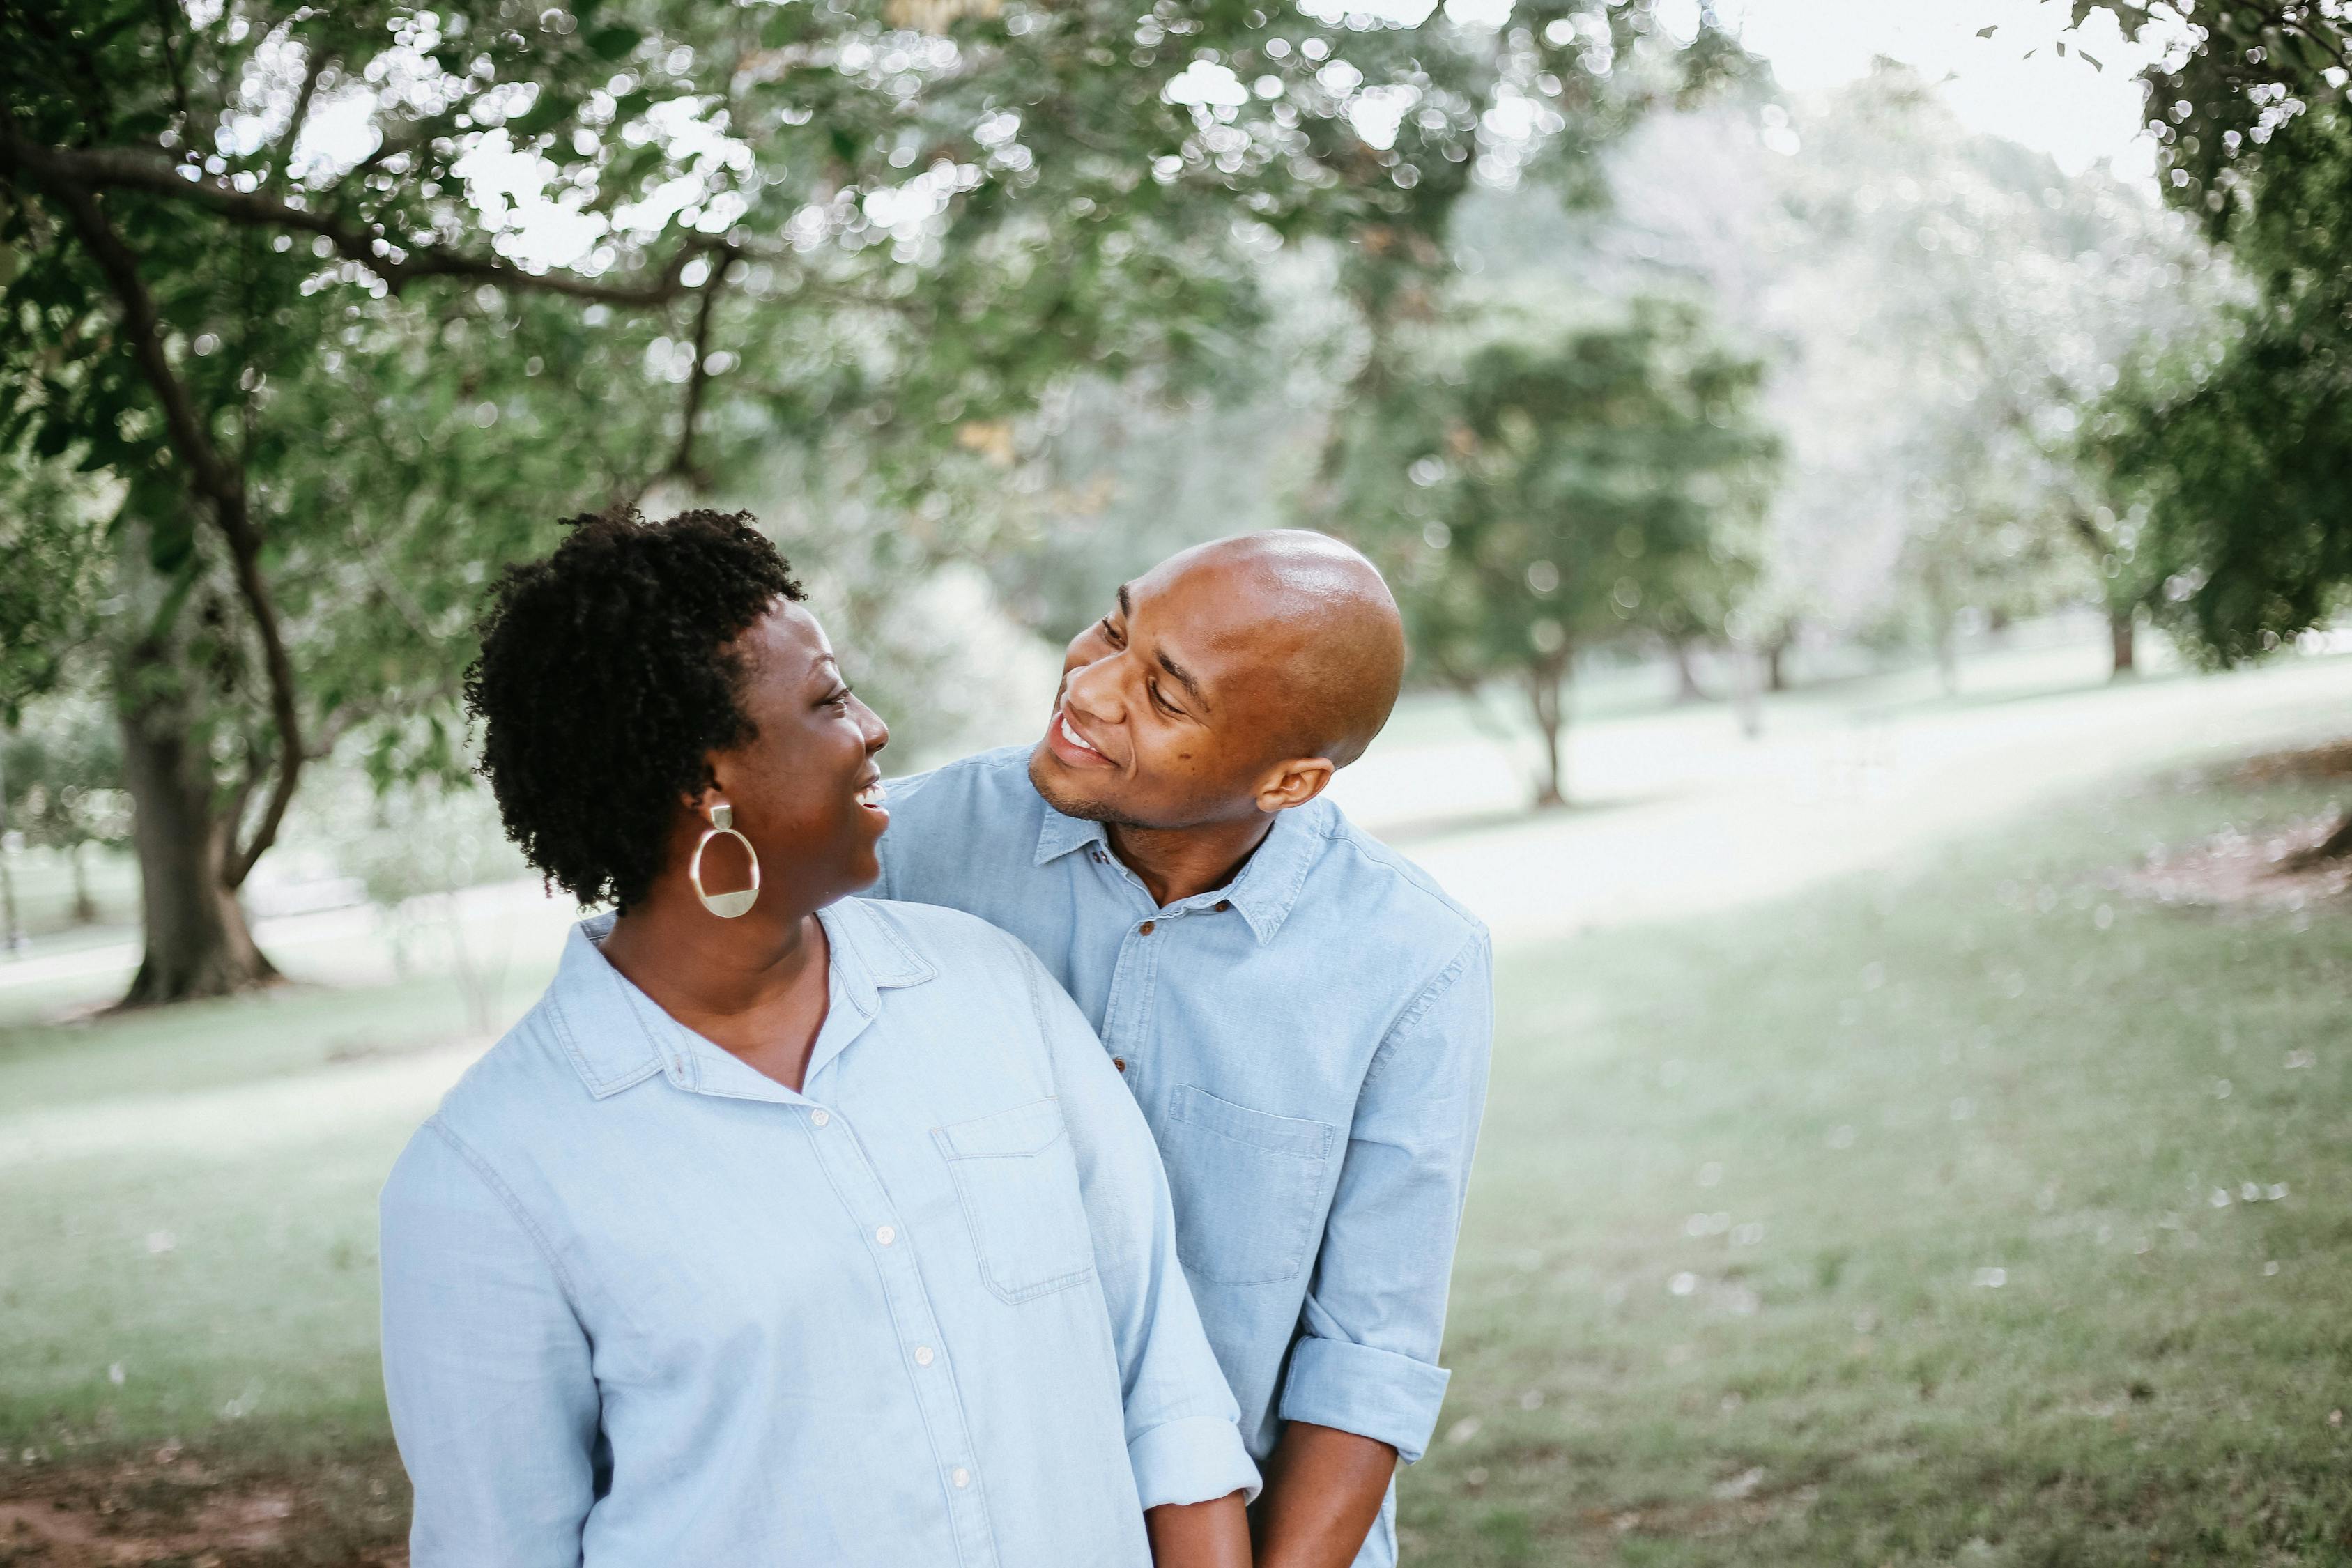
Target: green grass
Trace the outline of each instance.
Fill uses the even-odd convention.
[[[1464,1568],[1520,1564],[2308,1563],[2352,1562],[2352,1437],[2333,1412],[2352,1405],[2352,1043],[2347,1030],[2352,910],[2226,916],[2147,905],[2105,885],[2151,844],[2312,813],[2328,797],[2315,786],[2175,780],[1967,845],[1910,879],[1852,882],[1777,908],[1654,930],[1600,933],[1504,966],[1496,1067],[1448,1334],[1454,1378],[1436,1447],[1402,1489],[1410,1560]]]
[[[1805,1564],[2352,1563],[2352,1432],[2330,1415],[2352,1405],[2352,909],[2221,915],[2150,905],[2107,884],[2150,847],[2309,815],[2331,797],[2320,784],[2183,776],[2037,816],[1903,877],[1844,882],[1769,908],[1604,933],[1505,958],[1496,1073],[1449,1327],[1454,1382],[1436,1445],[1402,1483],[1407,1561],[1429,1568]],[[175,1437],[230,1466],[382,1463],[383,1420],[374,1358],[373,1193],[422,1105],[395,1095],[311,1128],[294,1116],[260,1153],[133,1151],[6,1163],[7,1131],[133,1096],[193,1106],[372,1070],[455,1028],[447,988],[430,982],[373,993],[304,992],[69,1027],[0,1032],[0,1489],[77,1458]],[[396,1491],[352,1525],[359,1538],[395,1534]]]

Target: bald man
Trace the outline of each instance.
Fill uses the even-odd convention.
[[[1252,1514],[1259,1568],[1384,1568],[1395,1561],[1392,1472],[1429,1443],[1448,1375],[1438,1361],[1447,1284],[1485,1088],[1491,1034],[1490,950],[1486,931],[1411,863],[1351,825],[1322,792],[1382,728],[1398,693],[1405,647],[1393,599],[1368,560],[1323,535],[1286,531],[1230,539],[1181,553],[1119,589],[1109,613],[1070,643],[1047,731],[1037,745],[982,754],[891,785],[882,896],[952,906],[990,921],[1024,940],[1086,1012],[1156,1135],[1171,1186],[1180,1257],[1267,1484]]]

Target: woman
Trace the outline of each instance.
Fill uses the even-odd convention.
[[[1257,1483],[1176,1258],[1168,1193],[1145,1124],[1081,1016],[1017,941],[950,910],[846,898],[877,878],[883,723],[851,693],[786,564],[744,518],[695,511],[655,526],[630,513],[581,520],[549,560],[511,571],[497,588],[466,692],[509,832],[553,884],[617,911],[575,927],[547,995],[467,1074],[404,1152],[383,1197],[383,1352],[393,1424],[416,1492],[411,1551],[416,1566],[856,1564],[881,1568],[1246,1563],[1244,1501]]]

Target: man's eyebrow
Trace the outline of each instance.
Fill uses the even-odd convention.
[[[1157,653],[1158,662],[1168,673],[1175,678],[1205,710],[1209,706],[1204,694],[1194,679],[1162,650]]]
[[[1132,610],[1131,596],[1128,586],[1122,583],[1117,589],[1116,596],[1122,615],[1132,617]]]

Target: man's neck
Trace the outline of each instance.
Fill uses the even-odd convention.
[[[1255,813],[1245,818],[1181,828],[1152,828],[1111,825],[1107,833],[1113,853],[1140,879],[1157,904],[1165,907],[1229,883],[1260,846],[1275,824],[1274,815]]]

